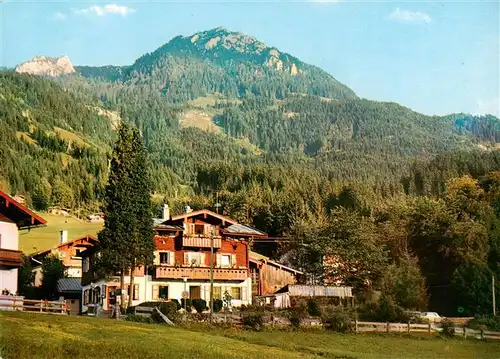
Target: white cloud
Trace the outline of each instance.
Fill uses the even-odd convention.
[[[124,17],[136,11],[134,9],[124,5],[111,4],[107,4],[102,6],[96,5],[91,6],[87,8],[74,10],[75,14],[93,14],[102,17],[108,15],[119,15]]]
[[[52,20],[57,21],[65,21],[67,19],[67,15],[64,15],[66,14],[59,12],[57,12],[52,15]]]
[[[478,115],[483,115],[490,114],[500,118],[500,102],[498,98],[491,98],[493,99],[483,100],[478,100],[476,105],[477,105],[476,109],[477,109],[475,114]]]
[[[422,12],[416,11],[414,12],[397,8],[389,15],[391,19],[404,22],[421,22],[430,23],[432,20],[429,14]]]

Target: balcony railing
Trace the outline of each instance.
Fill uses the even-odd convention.
[[[17,250],[1,249],[0,247],[0,265],[8,267],[14,267],[12,268],[20,267],[22,263],[21,260],[21,251]]]
[[[210,280],[210,268],[187,268],[165,267],[156,267],[156,278],[163,279],[181,279],[187,276],[189,280]],[[214,280],[235,280],[242,281],[248,279],[248,273],[247,269],[236,269],[214,268]]]
[[[206,236],[188,235],[189,236],[184,236],[183,239],[182,243],[184,247],[210,248],[211,246],[211,240],[210,236]],[[213,244],[214,248],[221,248],[221,237],[217,236],[215,238],[214,236]]]

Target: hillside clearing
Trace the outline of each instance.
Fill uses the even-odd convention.
[[[483,342],[472,340],[447,340],[431,337],[411,337],[392,335],[343,335],[317,331],[311,332],[251,332],[232,329],[212,329],[199,327],[195,330],[176,328],[159,325],[151,325],[84,317],[72,317],[23,313],[0,312],[0,355],[4,358],[103,358],[213,358],[343,358],[347,359],[364,358],[496,358],[500,352],[500,342]]]
[[[103,223],[91,223],[80,220],[73,217],[67,217],[43,213],[37,213],[43,218],[47,220],[47,226],[30,230],[24,230],[20,232],[19,241],[20,239],[19,248],[27,254],[54,247],[59,244],[59,234],[61,230],[68,230],[68,240],[80,237],[88,234],[96,236],[99,230],[103,227]]]

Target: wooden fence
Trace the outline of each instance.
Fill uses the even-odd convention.
[[[365,322],[359,321],[354,321],[353,323],[355,332],[359,333],[364,332],[383,332],[392,333],[396,332],[403,333],[401,332],[412,333],[427,333],[429,334],[442,332],[443,328],[439,325],[430,323],[426,324],[402,323]],[[495,332],[471,329],[464,327],[455,327],[453,328],[455,336],[460,336],[465,338],[470,337],[481,339],[496,339],[500,340],[500,332]]]
[[[65,302],[53,301],[38,300],[34,300],[24,299],[24,297],[14,296],[0,296],[0,310],[13,311],[23,311],[44,313],[61,314],[68,314],[70,309]]]

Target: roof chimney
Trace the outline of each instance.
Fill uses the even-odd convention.
[[[192,212],[193,211],[189,205],[186,205],[185,208],[185,213],[187,214]]]
[[[60,244],[66,243],[68,239],[68,231],[66,230],[61,230],[60,233]]]
[[[170,219],[170,210],[168,204],[164,204],[163,206],[162,219],[165,220],[165,221]]]

